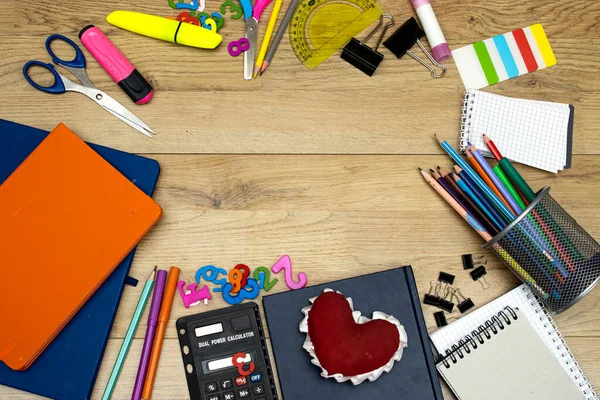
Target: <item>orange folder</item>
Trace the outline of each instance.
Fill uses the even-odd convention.
[[[162,215],[161,208],[66,127],[60,123],[0,187],[0,360],[15,370],[26,370]]]

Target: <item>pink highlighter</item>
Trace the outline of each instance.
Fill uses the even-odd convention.
[[[112,78],[136,104],[146,104],[151,100],[153,93],[153,88],[117,48],[98,28],[93,25],[89,25],[80,30],[79,37],[82,43]]]

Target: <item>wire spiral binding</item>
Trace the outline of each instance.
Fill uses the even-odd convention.
[[[472,331],[470,335],[466,335],[464,339],[459,340],[458,345],[454,344],[451,348],[446,350],[445,356],[442,360],[443,365],[447,368],[451,366],[450,361],[455,364],[466,355],[477,349],[479,345],[484,345],[486,341],[491,339],[492,335],[496,335],[508,326],[512,324],[512,320],[518,319],[518,316],[510,306],[506,306],[504,309],[476,329]]]
[[[474,101],[475,93],[467,91],[463,96],[461,117],[460,140],[460,145],[459,149],[464,152],[468,145],[470,130],[471,121]]]
[[[570,366],[569,368],[573,373],[576,368],[578,373],[575,377],[580,388],[587,386],[588,389],[583,389],[584,394],[588,400],[597,399],[599,398],[594,386],[589,379],[584,373],[571,350],[568,346],[562,334],[558,329],[556,323],[537,297],[529,293],[525,296],[531,301],[530,303],[533,307],[536,314],[544,314],[538,317],[542,323],[545,321],[551,326],[548,329],[548,333],[551,337],[552,343],[558,343],[556,346],[557,350],[561,351],[561,355],[563,358],[569,355],[574,365]],[[522,291],[527,291],[527,289],[523,287]],[[582,383],[578,381],[582,379]]]

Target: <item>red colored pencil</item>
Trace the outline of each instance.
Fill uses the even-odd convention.
[[[496,160],[499,162],[501,161],[503,157],[502,155],[492,140],[484,134],[483,133],[483,138],[486,145]]]

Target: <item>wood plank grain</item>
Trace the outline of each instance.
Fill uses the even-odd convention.
[[[272,68],[260,79],[247,83],[241,77],[241,59],[230,58],[224,45],[214,51],[192,49],[132,34],[106,24],[103,17],[112,10],[126,7],[114,0],[99,4],[80,0],[61,4],[43,0],[38,5],[47,12],[31,14],[18,12],[18,2],[2,2],[0,8],[0,86],[0,116],[50,130],[61,120],[87,140],[133,152],[154,153],[314,153],[337,154],[440,154],[440,148],[426,137],[434,131],[455,141],[459,130],[462,85],[455,66],[450,61],[448,76],[434,82],[424,68],[410,58],[397,59],[385,49],[386,59],[372,78],[368,78],[335,55],[312,72],[298,62],[285,35]],[[599,80],[591,79],[600,60],[600,42],[597,38],[599,5],[579,0],[572,3],[534,1],[521,6],[501,7],[502,0],[467,7],[463,4],[442,0],[435,6],[452,48],[535,22],[544,22],[559,61],[557,66],[496,85],[490,91],[511,96],[570,103],[576,106],[574,153],[579,154],[600,154],[600,136],[593,134],[600,121]],[[136,106],[120,91],[96,62],[89,56],[88,71],[93,82],[132,110],[160,134],[153,141],[148,140],[76,93],[52,98],[30,87],[21,76],[22,64],[32,58],[48,60],[42,43],[48,33],[59,32],[73,36],[90,21],[100,26],[156,88],[156,94],[151,103],[142,107]],[[387,1],[382,4],[400,20],[413,13],[410,4]],[[242,21],[227,20],[223,43],[239,38],[243,31]],[[164,0],[144,3],[144,11],[162,15],[173,13]]]

